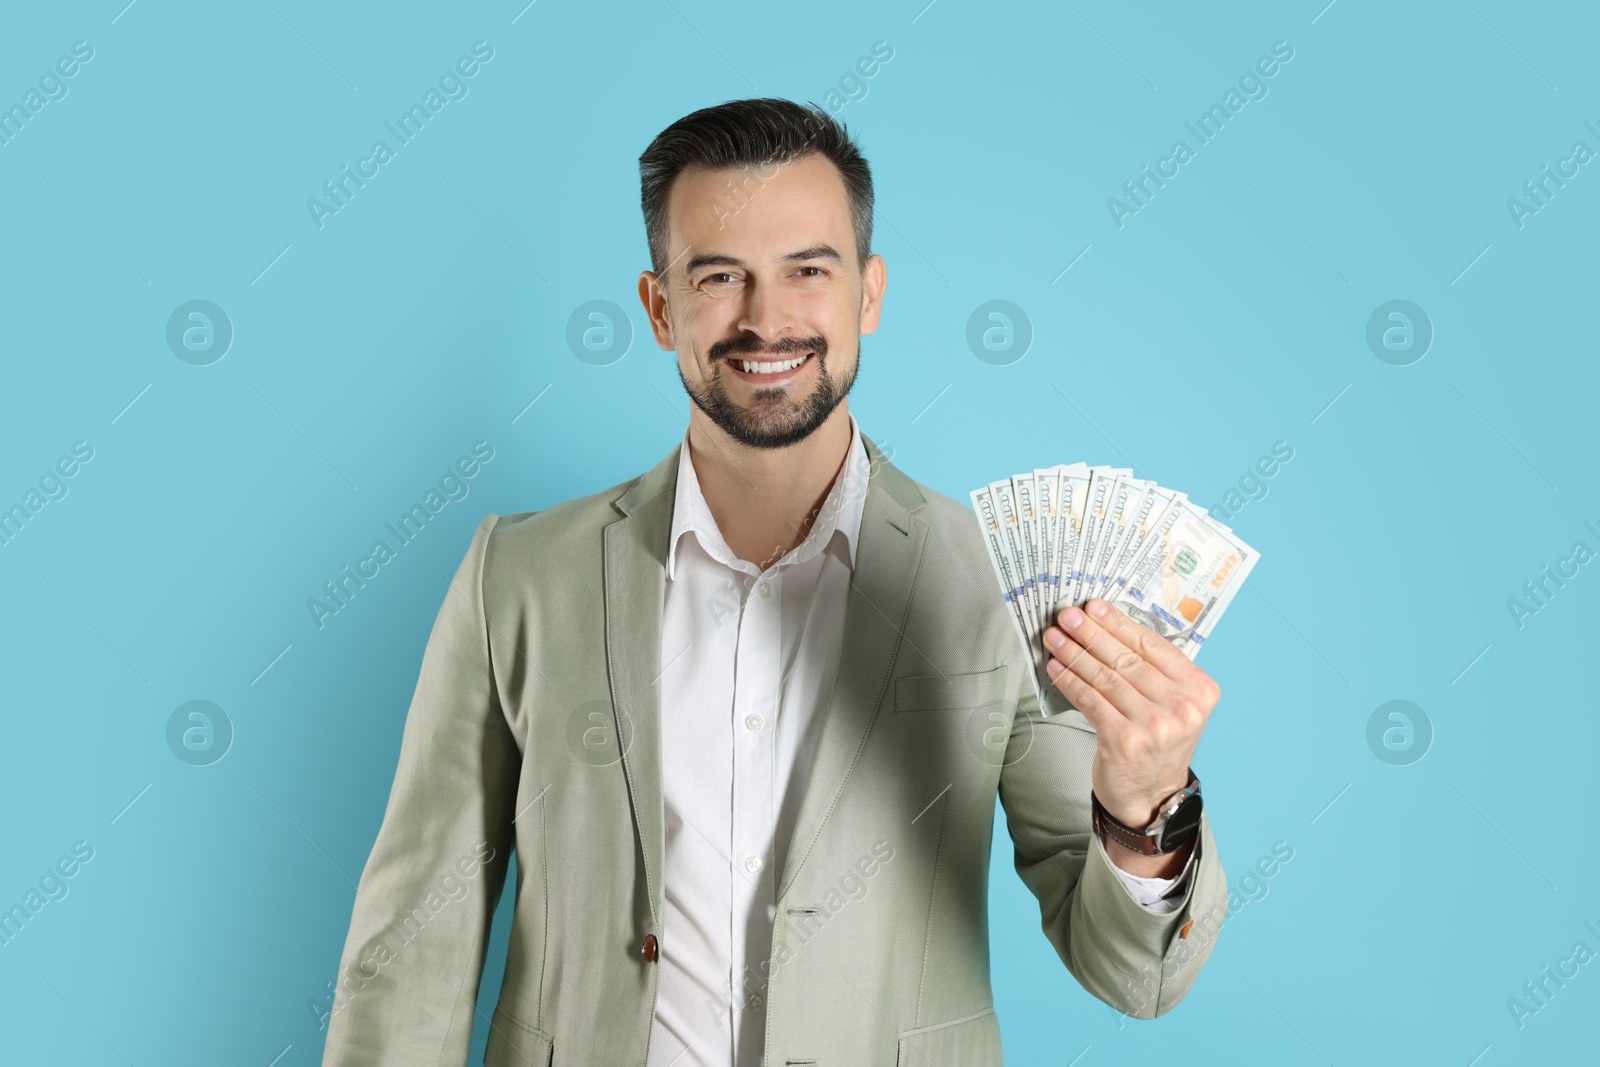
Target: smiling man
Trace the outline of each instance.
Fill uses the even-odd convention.
[[[763,98],[702,109],[670,125],[641,155],[642,200],[651,261],[638,290],[659,347],[673,352],[692,407],[684,438],[646,474],[544,510],[484,518],[456,574],[425,651],[387,812],[355,897],[324,1064],[464,1064],[492,912],[514,847],[519,878],[503,988],[489,1021],[487,1065],[634,1064],[650,1066],[1001,1064],[1000,1030],[990,984],[986,888],[995,802],[1002,803],[1019,876],[1038,901],[1044,937],[1091,995],[1134,1018],[1155,1018],[1182,1000],[1210,952],[1226,906],[1225,878],[1189,763],[1219,694],[1214,682],[1174,648],[1102,601],[1064,609],[1045,634],[1055,689],[1042,710],[1026,650],[1018,645],[968,508],[900,472],[847,410],[865,336],[877,330],[887,280],[884,259],[870,252],[873,197],[869,167],[845,131],[823,109]],[[440,903],[430,887],[455,872],[465,894]]]

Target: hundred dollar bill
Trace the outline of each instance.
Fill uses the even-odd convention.
[[[1041,644],[1042,631],[1033,627],[1011,540],[1005,532],[1010,522],[995,499],[994,484],[969,492],[977,516],[988,556],[1001,588],[1001,592],[1016,633],[1026,652],[1043,713],[1047,715],[1065,704],[1049,679],[1045,668],[1050,657]]]
[[[1048,614],[1048,621],[1053,623],[1060,610],[1072,603],[1071,597],[1077,578],[1076,567],[1087,506],[1087,492],[1090,481],[1090,471],[1087,465],[1078,463],[1061,467],[1058,506],[1059,519],[1055,539],[1053,584],[1055,599]]]
[[[1019,562],[1030,584],[1029,588],[1033,623],[1042,632],[1040,621],[1044,615],[1044,569],[1042,559],[1042,545],[1039,533],[1039,515],[1036,499],[1036,485],[1033,473],[1015,475],[1010,479],[1017,517],[1019,547],[1023,554]]]
[[[1259,558],[1254,550],[1186,499],[1168,508],[1146,539],[1146,543],[1112,602],[1129,616],[1158,633],[1193,659]]]
[[[1085,515],[1080,537],[1078,557],[1074,570],[1075,582],[1069,592],[1070,604],[1081,605],[1088,597],[1088,593],[1098,579],[1098,560],[1100,544],[1106,520],[1111,488],[1119,476],[1131,474],[1131,470],[1101,466],[1090,467],[1090,479],[1085,506]]]
[[[1186,499],[1184,494],[1156,485],[1152,482],[1148,484],[1126,522],[1126,530],[1114,551],[1106,569],[1108,576],[1096,593],[1100,598],[1110,600],[1125,584],[1129,568],[1144,547],[1151,529],[1178,498]]]
[[[1094,597],[1103,597],[1106,589],[1115,579],[1114,565],[1119,551],[1126,539],[1140,504],[1155,483],[1151,481],[1134,478],[1130,476],[1117,477],[1109,488],[1103,533],[1098,542],[1093,584],[1085,591],[1084,600]]]
[[[1036,505],[1038,516],[1038,537],[1040,543],[1042,628],[1049,623],[1053,606],[1059,598],[1060,568],[1057,556],[1057,537],[1060,520],[1059,510],[1062,469],[1057,468],[1036,468],[1033,473],[1036,489]]]
[[[1003,530],[1005,521],[989,486],[970,491],[970,497],[984,536],[984,542],[992,567],[1001,587],[1002,597],[1017,626],[1020,635],[1026,640],[1026,629],[1023,588],[1018,578],[1008,539]]]
[[[988,489],[995,508],[1003,543],[1018,587],[1024,628],[1030,627],[1033,619],[1038,616],[1037,595],[1037,583],[1028,553],[1024,547],[1020,513],[1016,501],[1014,489],[1010,478],[990,482]]]

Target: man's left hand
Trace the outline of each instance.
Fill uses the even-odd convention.
[[[1086,612],[1074,606],[1063,609],[1043,637],[1052,658],[1046,668],[1058,690],[1086,717],[1098,734],[1091,778],[1093,791],[1109,814],[1127,826],[1142,827],[1154,820],[1160,803],[1186,785],[1192,756],[1221,691],[1215,681],[1169,642],[1101,598],[1089,599]],[[1133,854],[1123,850],[1117,865],[1143,875],[1179,864],[1122,862]],[[1137,857],[1141,860],[1160,861],[1169,857]]]

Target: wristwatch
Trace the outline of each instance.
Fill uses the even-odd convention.
[[[1104,808],[1091,788],[1091,802],[1093,825],[1096,832],[1122,845],[1132,851],[1151,856],[1168,854],[1184,846],[1197,835],[1203,804],[1200,792],[1200,781],[1190,767],[1186,786],[1170,796],[1160,804],[1154,820],[1141,830],[1129,827],[1112,817]]]

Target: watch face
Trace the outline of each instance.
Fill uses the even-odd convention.
[[[1200,794],[1191,794],[1180,803],[1176,811],[1166,822],[1161,836],[1163,849],[1181,844],[1193,835],[1198,826],[1202,810],[1202,800]]]

